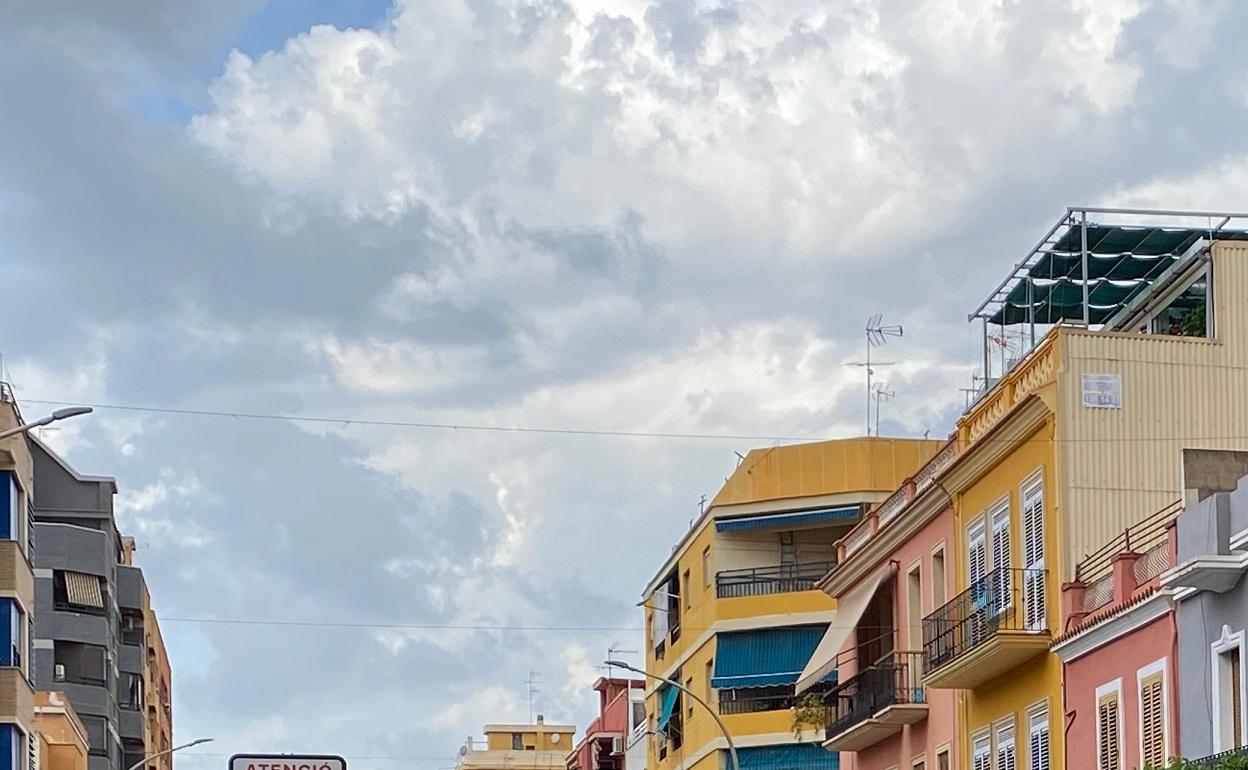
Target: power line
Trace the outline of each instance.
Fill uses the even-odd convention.
[[[803,442],[829,440],[825,437],[698,433],[565,428],[561,427],[534,427],[507,425],[491,425],[332,417],[210,410],[95,403],[77,401],[19,398],[23,402],[32,404],[88,406],[97,409],[189,416],[222,417],[240,419],[299,422],[322,424],[335,424],[345,427],[352,425],[411,428],[435,430],[497,432],[610,437],[716,440]]]
[[[344,755],[344,759],[352,761],[435,761],[454,762],[456,758],[452,756],[380,756],[358,755]],[[178,757],[191,757],[196,756],[214,758],[228,758],[234,755],[223,753],[197,752],[179,752]]]
[[[504,624],[439,624],[364,622],[346,622],[299,620],[269,620],[254,618],[218,618],[166,617],[157,615],[158,623],[191,623],[213,625],[296,627],[398,630],[446,630],[501,631],[567,632],[578,633],[601,632],[642,632],[646,630],[643,626],[552,626]],[[685,631],[706,631],[712,627],[681,626]],[[853,624],[842,625],[831,623],[828,627],[857,627]]]

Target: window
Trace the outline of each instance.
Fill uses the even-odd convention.
[[[683,590],[685,602],[684,607],[686,611],[692,608],[691,573],[687,569],[683,574]]]
[[[124,612],[121,616],[120,623],[122,643],[132,645],[142,645],[144,642],[144,633],[143,618],[142,613]]]
[[[1151,333],[1181,336],[1206,337],[1210,336],[1208,304],[1208,278],[1203,272],[1186,288],[1172,298],[1169,304],[1151,320],[1150,329]]]
[[[991,770],[991,744],[990,737],[986,732],[981,735],[972,738],[972,755],[971,770]]]
[[[967,541],[968,555],[969,583],[973,585],[980,581],[987,573],[985,541],[985,529],[983,521],[980,520],[972,523],[968,529]]]
[[[708,546],[702,551],[702,572],[704,580],[704,587],[709,588],[712,586],[714,581],[711,569],[711,560],[710,547]]]
[[[692,698],[687,698],[687,714],[690,719],[693,715],[694,703]],[[692,677],[686,680],[685,686],[688,691],[692,692],[693,688],[693,682]]]
[[[1011,563],[1011,514],[1008,502],[992,514],[992,567],[996,575],[992,590],[996,592],[996,600],[990,605],[999,610],[1011,606],[1012,598],[1011,575],[1009,571]]]
[[[1023,577],[1024,617],[1026,627],[1031,630],[1044,630],[1047,625],[1045,601],[1045,557],[1043,487],[1042,479],[1038,478],[1030,482],[1022,491],[1023,560],[1025,572]]]
[[[1029,738],[1030,770],[1050,770],[1050,743],[1047,707],[1043,707],[1032,711],[1029,717]]]
[[[523,735],[520,733],[511,733],[511,750],[523,750],[524,746],[523,741]]]
[[[996,758],[995,770],[1018,770],[1017,765],[1015,739],[1015,727],[1012,716],[1009,721],[1000,723],[995,728]]]
[[[634,702],[631,704],[632,718],[631,727],[634,729],[646,721],[646,710],[644,702]]]
[[[911,770],[926,770],[926,759],[925,755],[920,755],[912,760],[911,766]]]
[[[1242,646],[1244,642],[1243,631],[1231,634],[1228,628],[1224,627],[1221,639],[1212,646],[1214,654],[1213,671],[1215,686],[1213,693],[1215,751],[1219,752],[1241,747],[1244,741],[1244,708],[1243,699],[1244,681],[1242,667]]]
[[[0,617],[7,619],[7,632],[0,648],[0,666],[12,667],[23,670],[23,661],[28,651],[28,626],[25,614],[15,599],[0,599]]]
[[[932,562],[931,579],[933,599],[933,609],[938,608],[944,605],[946,600],[946,580],[945,557],[944,549],[942,548],[932,553]]]
[[[54,609],[62,611],[84,612],[94,614],[103,614],[104,606],[102,578],[98,576],[69,571],[55,570],[53,574]]]
[[[1121,681],[1117,681],[1097,689],[1097,728],[1098,770],[1120,770],[1122,765],[1122,754],[1120,700]]]
[[[902,649],[920,649],[922,642],[922,594],[921,565],[916,565],[907,575],[907,610],[909,631],[908,646]]]
[[[109,744],[106,721],[102,717],[79,715],[86,730],[89,747],[89,751],[91,755],[107,757]]]
[[[950,750],[946,748],[940,750],[937,755],[936,770],[950,770]],[[1038,770],[1033,764],[1032,770]],[[1047,770],[1047,765],[1045,769]]]
[[[12,471],[0,471],[0,503],[3,507],[4,513],[3,517],[0,521],[0,538],[20,541],[24,516],[21,491],[16,479],[16,474]]]
[[[106,648],[81,643],[56,640],[54,644],[54,680],[74,683],[104,686],[108,684],[107,673],[108,665]]]
[[[128,710],[141,710],[143,706],[143,682],[140,675],[127,672],[123,672],[118,683],[118,702],[120,708]]]
[[[1141,760],[1144,764],[1160,767],[1166,762],[1165,729],[1165,710],[1163,698],[1163,675],[1159,672],[1141,680],[1139,689],[1141,730]]]

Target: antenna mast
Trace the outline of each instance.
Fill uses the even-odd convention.
[[[529,724],[533,724],[535,719],[534,705],[535,701],[535,697],[540,691],[538,687],[541,674],[535,669],[530,669],[529,676],[525,681],[528,688],[529,708]]]
[[[865,366],[867,374],[867,399],[866,428],[867,436],[871,436],[871,404],[873,399],[872,382],[873,371],[871,363],[871,348],[883,346],[886,342],[888,337],[895,337],[899,338],[903,336],[903,327],[899,325],[882,325],[883,314],[875,314],[868,319],[865,327],[866,343],[866,357]],[[877,436],[878,434],[878,404],[877,406]]]

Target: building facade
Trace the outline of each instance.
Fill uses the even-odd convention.
[[[638,727],[645,724],[645,681],[624,678],[604,677],[598,679],[593,686],[599,697],[599,713],[586,729],[584,736],[567,757],[567,770],[624,770],[629,760],[628,751],[631,738]],[[640,764],[633,765],[634,770],[644,769],[644,754]]]
[[[933,480],[956,456],[957,442],[950,442],[884,502],[876,507],[839,542],[836,565],[819,585],[838,602],[836,620],[797,683],[802,692],[836,670],[837,686],[820,697],[827,709],[824,749],[839,753],[841,770],[950,770],[957,755],[956,704],[951,690],[927,691],[922,682],[925,660],[921,619],[945,603],[953,584],[952,568],[953,512],[945,493]]]
[[[1080,562],[1075,569],[1076,578],[1062,586],[1062,612],[1066,629],[1051,646],[1064,666],[1063,712],[1066,716],[1065,754],[1068,767],[1161,768],[1180,752],[1177,699],[1177,629],[1173,588],[1161,586],[1161,575],[1175,564],[1177,553],[1176,504],[1149,516]],[[1132,542],[1157,542],[1155,546],[1143,553]],[[1158,542],[1157,533],[1163,532],[1165,537]]]
[[[546,724],[543,715],[538,715],[535,724],[487,724],[484,728],[485,740],[479,743],[469,738],[460,751],[457,765],[460,770],[516,770],[521,767],[537,770],[566,770],[568,758],[573,746],[575,727],[571,725]]]
[[[39,741],[37,770],[87,770],[88,764],[87,738],[85,728],[64,693],[39,691],[36,695],[35,708],[35,718]]]
[[[984,324],[986,387],[957,424],[958,458],[936,478],[953,504],[957,594],[924,620],[927,689],[955,689],[961,730],[959,766],[979,770],[1014,767],[1042,770],[1066,766],[1062,701],[1063,667],[1049,646],[1064,630],[1059,586],[1074,579],[1078,562],[1151,511],[1161,511],[1176,502],[1182,489],[1180,451],[1187,446],[1234,450],[1248,444],[1248,413],[1242,398],[1242,371],[1248,356],[1248,252],[1242,231],[1190,227],[1191,218],[1072,208],[972,316]],[[1146,553],[1156,542],[1131,544]]]
[[[940,441],[863,438],[750,451],[643,591],[647,633],[647,673],[680,682],[714,707],[734,737],[743,770],[833,770],[838,755],[822,750],[823,719],[795,724],[796,682],[836,617],[836,601],[816,586],[836,561],[836,542],[940,449]],[[679,690],[655,680],[648,683],[647,710],[650,739],[646,767],[654,770],[720,770],[727,744],[713,718]],[[824,693],[835,684],[834,670],[812,685],[810,692]]]
[[[34,558],[37,613],[35,648],[36,683],[40,689],[63,691],[73,704],[87,732],[90,770],[123,770],[141,761],[147,753],[147,716],[145,712],[146,645],[144,612],[149,602],[142,571],[130,565],[123,538],[117,532],[112,509],[117,486],[111,477],[81,475],[41,442],[30,439],[37,488],[32,503],[38,549]]]
[[[5,631],[0,637],[0,770],[16,770],[29,767],[29,759],[38,749],[35,728],[33,679],[31,654],[32,623],[36,610],[33,572],[30,563],[33,532],[29,517],[30,503],[34,488],[34,469],[27,438],[20,434],[0,441],[0,556],[0,625]],[[22,424],[22,418],[7,384],[0,383],[0,432]]]
[[[1242,578],[1248,567],[1248,470],[1233,491],[1216,492],[1190,505],[1178,518],[1178,566],[1164,577],[1164,583],[1175,591],[1178,598],[1179,653],[1178,669],[1183,685],[1178,691],[1180,715],[1178,743],[1187,757],[1202,757],[1226,753],[1248,753],[1248,715],[1243,704],[1248,703],[1248,687],[1243,662],[1248,654],[1244,633],[1248,622],[1248,582]]]

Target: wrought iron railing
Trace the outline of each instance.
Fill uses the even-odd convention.
[[[930,671],[967,653],[1003,630],[1045,632],[1048,628],[1045,604],[1046,574],[1045,570],[1000,569],[992,571],[923,620],[924,651]]]
[[[1190,761],[1188,764],[1201,767],[1216,768],[1224,760],[1234,758],[1248,757],[1248,746],[1243,746],[1238,748],[1229,750],[1216,754]]]
[[[835,560],[720,571],[716,577],[717,598],[753,596],[813,590],[817,584],[835,565]]]
[[[922,685],[923,652],[893,652],[836,687],[824,699],[828,707],[828,718],[825,728],[826,739],[830,740],[863,722],[888,707],[900,704],[926,703],[926,693]]]
[[[1176,500],[1131,526],[1088,555],[1076,565],[1075,575],[1077,580],[1090,584],[1110,574],[1112,570],[1112,560],[1115,555],[1124,551],[1132,551],[1144,553],[1166,542],[1168,527],[1182,510],[1182,500]]]

